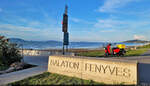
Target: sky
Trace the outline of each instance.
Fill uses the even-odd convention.
[[[146,40],[150,40],[150,0],[0,0],[0,35],[6,36],[8,38],[21,38],[25,40],[35,40],[40,41],[51,40],[55,40],[62,41],[63,38],[62,25],[61,23],[63,18],[63,15],[65,8],[66,3],[68,6],[68,11],[69,25],[68,29],[69,35],[69,40],[72,41],[78,41],[101,42],[101,41],[108,42],[112,42],[130,40],[135,39]]]

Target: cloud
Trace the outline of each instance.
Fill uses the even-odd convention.
[[[4,11],[2,10],[4,9],[0,8],[0,12]]]
[[[31,26],[37,26],[41,25],[41,23],[37,21],[32,21],[28,24]]]
[[[108,29],[106,30],[102,30],[99,32],[115,32],[117,30],[112,29]]]
[[[18,18],[19,22],[26,22],[24,23],[28,22],[28,20],[24,18]]]
[[[125,23],[122,21],[116,19],[112,19],[111,18],[107,19],[99,19],[97,23],[94,24],[94,27],[103,29],[108,28],[119,28],[123,26],[124,26]]]
[[[137,0],[107,0],[105,1],[103,6],[99,7],[98,11],[101,12],[115,12],[117,8],[119,8],[123,7],[130,2],[135,1]]]
[[[134,39],[142,40],[146,40],[146,37],[142,35],[134,35]]]
[[[77,18],[73,17],[68,18],[71,20],[68,20],[76,23],[80,23],[89,24],[93,24],[93,22],[82,19]]]
[[[142,19],[138,20],[122,20],[122,19],[118,17],[114,17],[112,16],[110,17],[105,19],[101,19],[99,18],[95,24],[93,24],[95,28],[97,28],[102,30],[106,29],[104,30],[108,29],[121,30],[135,30],[133,31],[138,30],[135,32],[140,31],[141,28],[144,30],[142,31],[146,30],[150,29],[149,28],[150,23],[149,20]]]
[[[70,20],[77,23],[81,21],[80,19],[71,17]]]
[[[18,26],[13,25],[9,24],[1,24],[0,26],[0,30],[2,28],[12,30],[19,31],[17,32],[21,31],[25,31],[23,32],[28,31],[38,31],[38,29],[32,28],[30,27]]]
[[[47,39],[56,40],[61,40],[61,34],[62,36],[61,32],[62,33],[60,29],[61,28],[55,27],[55,29],[51,28],[53,27],[41,28],[43,29],[39,28],[27,27],[23,26],[8,24],[0,24],[0,34],[5,35],[7,35],[9,37],[15,37],[19,38],[17,37],[23,38],[27,40],[49,40]]]

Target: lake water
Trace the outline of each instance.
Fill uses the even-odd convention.
[[[84,48],[88,49],[86,48],[91,49],[96,48],[100,48],[107,47],[105,46],[109,43],[103,43],[105,42],[101,43],[103,42],[100,43],[96,42],[90,43],[92,42],[73,42],[71,43],[70,43],[68,47],[70,49],[71,48],[75,49]],[[23,48],[26,49],[61,49],[62,48],[62,44],[52,44],[54,45],[48,44],[23,44]],[[144,43],[112,43],[112,47],[116,46],[118,44],[125,44],[127,46],[133,46],[144,45]]]

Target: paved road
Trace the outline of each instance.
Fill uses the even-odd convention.
[[[43,66],[47,66],[48,62],[48,56],[25,56],[24,59],[24,61],[30,64],[33,64]]]
[[[27,69],[15,72],[8,73],[6,74],[0,75],[0,86],[3,85],[13,82],[21,80],[28,77],[40,74],[46,71],[47,71],[48,57],[49,56],[25,56],[24,59],[24,61],[30,64],[39,65],[36,67]]]

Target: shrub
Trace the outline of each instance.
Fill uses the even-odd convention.
[[[19,53],[19,51],[17,45],[18,44],[15,44],[9,43],[9,39],[7,39],[3,36],[0,36],[0,65],[9,65],[14,62],[18,62],[16,61],[20,62],[22,57],[21,56]]]

